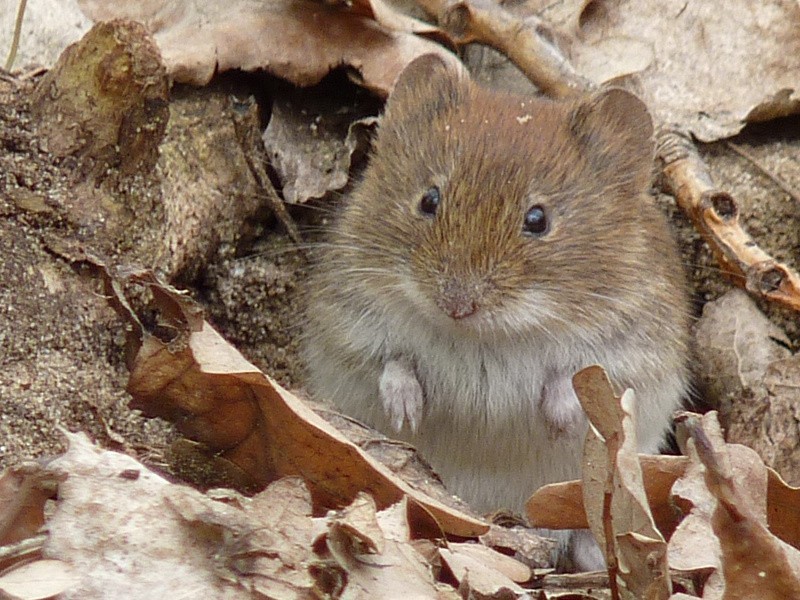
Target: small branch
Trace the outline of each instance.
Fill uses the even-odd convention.
[[[586,91],[594,87],[593,83],[581,76],[550,38],[550,28],[544,21],[532,15],[520,20],[501,5],[489,0],[418,0],[418,4],[438,21],[441,26],[460,45],[477,42],[493,47],[504,54],[525,73],[528,78],[546,95],[554,97],[566,97]]]
[[[661,130],[658,140],[658,156],[662,164],[667,191],[673,195],[681,209],[690,217],[711,248],[722,268],[733,276],[733,281],[740,284],[742,280],[747,291],[795,310],[800,310],[800,277],[790,268],[774,259],[759,247],[756,243],[741,227],[739,220],[739,208],[736,201],[730,194],[715,187],[707,168],[700,157],[692,141],[685,135],[673,130]]]

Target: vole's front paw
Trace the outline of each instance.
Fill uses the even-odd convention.
[[[379,389],[381,400],[394,430],[399,432],[406,421],[412,432],[416,431],[422,414],[423,404],[423,391],[410,362],[402,359],[394,359],[388,361],[385,365],[379,381]]]
[[[542,392],[542,398],[541,407],[545,422],[552,437],[557,438],[564,435],[569,436],[574,436],[576,432],[581,431],[585,421],[585,415],[578,399],[574,391],[570,377],[563,376],[553,378],[547,381]]]

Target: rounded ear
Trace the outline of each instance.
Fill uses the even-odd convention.
[[[454,56],[450,61],[437,54],[425,54],[413,60],[400,74],[386,103],[384,121],[404,120],[407,116],[422,121],[429,121],[461,101],[468,93],[470,80],[466,70]]]
[[[608,88],[595,93],[579,102],[572,110],[570,122],[570,129],[581,145],[585,147],[587,157],[598,170],[613,169],[623,173],[628,172],[639,182],[639,176],[646,178],[645,185],[649,183],[652,170],[652,161],[654,153],[653,124],[647,107],[643,101],[631,92],[618,88]]]

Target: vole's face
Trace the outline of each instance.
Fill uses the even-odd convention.
[[[649,119],[644,136],[618,136],[620,114],[592,113],[609,110],[609,101],[626,102],[632,97],[618,91],[599,97],[589,109],[576,103],[564,104],[491,94],[453,75],[438,85],[429,79],[401,81],[389,105],[365,179],[343,220],[342,235],[361,250],[353,254],[364,277],[373,279],[374,290],[386,302],[409,306],[432,321],[478,331],[521,331],[537,326],[551,331],[595,318],[599,306],[612,306],[620,287],[636,285],[641,271],[640,256],[627,250],[625,241],[642,238],[636,205],[648,182],[651,156],[648,145],[630,143],[649,136]]]

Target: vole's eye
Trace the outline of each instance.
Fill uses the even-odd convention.
[[[423,193],[419,202],[419,210],[423,215],[430,216],[435,216],[441,201],[441,196],[440,191],[437,186],[432,186]]]
[[[531,207],[525,214],[523,224],[523,233],[533,237],[539,237],[547,233],[548,229],[548,220],[543,206],[538,204]]]

